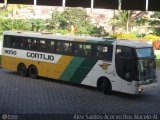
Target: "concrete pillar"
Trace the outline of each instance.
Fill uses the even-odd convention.
[[[34,0],[34,4],[36,7],[37,3],[37,0]]]
[[[122,0],[117,1],[119,2],[118,5],[118,10],[121,10],[121,6]]]
[[[65,8],[65,4],[66,0],[63,0],[62,3],[63,8]]]
[[[148,11],[149,0],[146,0],[146,11]]]
[[[91,0],[91,12],[93,12],[94,4],[94,0]]]

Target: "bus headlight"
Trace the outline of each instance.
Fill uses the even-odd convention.
[[[140,93],[144,90],[140,88],[139,88],[138,91],[138,93]]]

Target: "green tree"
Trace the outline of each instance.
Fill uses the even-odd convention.
[[[31,24],[30,20],[24,19],[16,19],[14,20],[13,21],[13,28],[11,29],[20,30],[29,30],[27,31],[31,30]]]
[[[37,31],[37,32],[44,29],[45,25],[44,27],[44,20],[40,19],[32,19],[31,21],[32,27],[32,31]]]
[[[2,32],[8,30],[14,30],[12,29],[17,30],[31,30],[31,24],[30,20],[16,19],[15,20],[9,19],[2,19],[1,17],[0,22],[0,33],[4,33]]]
[[[66,30],[67,28],[68,32],[72,32],[74,27],[74,32],[77,34],[90,34],[94,33],[95,30],[94,29],[95,27],[88,18],[86,10],[81,8],[65,8],[63,12],[54,11],[52,14],[51,20],[50,18],[48,21],[48,23],[47,28],[50,29],[61,29]]]
[[[145,14],[148,14],[145,12],[141,12],[143,11],[139,12],[130,10],[126,11],[127,10],[121,10],[116,14],[115,12],[115,14],[111,21],[111,25],[113,25],[115,27],[123,28],[126,33],[131,32],[133,26],[136,26],[145,24],[147,21],[147,17],[146,19]]]
[[[2,32],[7,30],[11,30],[13,26],[13,25],[12,21],[13,23],[12,19],[0,19],[0,27],[2,31]]]
[[[158,35],[160,35],[160,12],[154,12],[153,16],[152,14],[151,17],[153,19],[151,19],[149,24],[153,30],[153,34]]]
[[[52,14],[51,19],[49,19],[47,20],[48,24],[47,25],[47,29],[51,30],[54,29],[60,29],[60,24],[62,24],[63,18],[61,14],[62,14],[62,13],[58,11],[54,11]]]
[[[87,18],[87,14],[85,9],[77,8],[66,8],[62,14],[64,22],[65,25],[69,24],[68,23],[73,25],[75,26],[79,25],[77,26],[85,26],[85,23],[88,22]]]
[[[31,26],[28,20],[14,19],[13,18],[13,10],[18,10],[18,9],[26,7],[26,5],[9,5],[7,4],[3,6],[0,8],[0,33],[3,33],[3,31],[15,29],[16,30],[31,30],[30,28]],[[8,18],[8,15],[12,15],[12,18]]]

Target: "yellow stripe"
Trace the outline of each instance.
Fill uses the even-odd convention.
[[[52,78],[59,79],[61,75],[64,71],[68,65],[71,61],[73,57],[69,56],[62,56],[57,63],[58,64],[49,64],[51,65],[47,67],[49,67],[48,76],[50,78]]]
[[[2,59],[2,66],[5,70],[6,69],[14,71],[17,71],[17,67],[19,63],[23,63],[25,64],[27,68],[31,65],[35,65],[37,67],[39,76],[41,76],[55,79],[59,79],[61,75],[64,71],[68,65],[71,61],[73,57],[69,56],[62,56],[58,61],[56,64],[45,62],[40,62],[32,60],[25,59],[12,57],[7,56],[3,56]]]
[[[36,61],[24,59],[12,57],[6,56],[2,56],[2,66],[5,70],[6,69],[14,71],[17,71],[17,67],[19,63],[24,63],[28,69],[29,65],[32,65],[30,64],[37,66],[38,66],[38,62]]]

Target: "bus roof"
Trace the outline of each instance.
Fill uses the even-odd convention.
[[[50,33],[45,33],[33,32],[31,31],[27,32],[11,31],[6,31],[5,30],[4,35],[7,35],[19,36],[28,37],[38,38],[49,39],[59,40],[70,41],[77,41],[82,42],[93,43],[97,43],[101,44],[110,45],[114,42],[115,42],[116,39],[110,38],[106,38],[90,37],[82,36],[66,35],[61,35]]]
[[[152,47],[152,44],[148,42],[142,42],[135,40],[117,40],[116,43],[117,45],[130,47],[135,48],[141,48],[148,47]]]

